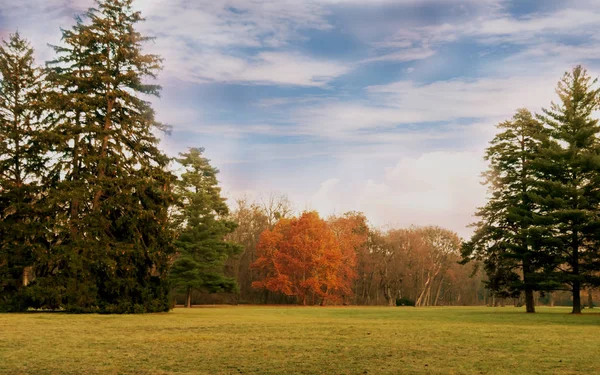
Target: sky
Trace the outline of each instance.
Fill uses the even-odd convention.
[[[595,77],[600,71],[600,0],[149,0],[138,0],[136,6],[146,18],[139,31],[157,38],[145,48],[164,57],[164,68],[158,80],[163,87],[161,98],[153,101],[159,120],[173,126],[173,132],[161,142],[165,152],[174,156],[190,147],[205,147],[205,154],[220,171],[219,179],[231,203],[242,197],[260,200],[272,193],[288,195],[297,211],[316,209],[324,216],[354,210],[364,212],[373,225],[384,228],[417,225],[440,225],[467,237],[475,209],[485,203],[486,189],[480,175],[486,168],[482,153],[496,132],[495,125],[509,118],[522,106],[536,112],[556,99],[554,88],[564,72],[581,63]],[[0,0],[0,38],[18,29],[34,46],[39,64],[54,56],[48,44],[60,44],[60,27],[68,28],[74,24],[73,17],[93,4],[91,0]]]

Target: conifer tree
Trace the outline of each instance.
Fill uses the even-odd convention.
[[[0,45],[0,310],[22,310],[26,308],[24,288],[33,277],[32,270],[36,257],[43,247],[43,225],[41,221],[42,180],[45,174],[46,160],[43,136],[45,131],[39,108],[43,77],[42,71],[34,65],[33,50],[27,41],[16,32]]]
[[[174,251],[173,238],[168,221],[168,209],[173,200],[171,189],[173,177],[167,170],[169,159],[158,147],[159,140],[154,130],[165,130],[164,126],[157,122],[151,105],[145,98],[159,95],[160,86],[146,83],[147,79],[154,79],[161,66],[160,57],[143,53],[143,44],[151,39],[142,35],[135,28],[143,19],[141,14],[132,8],[133,0],[96,0],[96,9],[90,9],[71,30],[63,30],[62,45],[54,47],[58,57],[50,63],[49,79],[53,86],[49,99],[53,112],[53,151],[57,154],[52,169],[56,187],[52,194],[60,227],[59,244],[48,260],[52,270],[44,278],[47,290],[62,291],[57,298],[65,308],[72,310],[118,312],[164,311],[169,307],[166,275],[170,257]]]
[[[499,124],[498,128],[502,132],[497,134],[486,151],[485,159],[489,162],[489,170],[484,174],[490,194],[489,202],[476,213],[481,219],[475,225],[476,231],[470,241],[464,244],[462,252],[464,262],[474,258],[483,260],[489,279],[488,287],[502,297],[515,296],[525,290],[526,311],[530,313],[535,312],[533,291],[543,289],[541,277],[535,273],[545,265],[548,261],[534,228],[537,219],[535,203],[532,195],[537,190],[535,165],[543,139],[543,126],[526,109],[520,109],[511,120]]]
[[[219,187],[217,178],[218,170],[210,165],[209,160],[202,156],[204,149],[192,148],[187,152],[181,154],[177,160],[184,170],[176,185],[176,190],[181,200],[181,207],[175,218],[175,222],[181,232],[176,243],[178,254],[170,272],[171,280],[176,288],[185,292],[187,307],[191,306],[191,290],[203,290],[211,293],[220,292],[232,292],[237,290],[235,279],[224,275],[224,265],[228,257],[240,253],[242,249],[240,245],[225,241],[225,236],[233,232],[237,225],[227,218],[229,211]]]
[[[598,137],[600,130],[598,119],[592,117],[594,111],[600,108],[600,89],[584,68],[578,66],[566,73],[558,84],[556,91],[560,101],[551,105],[550,109],[544,109],[540,118],[549,130],[550,138],[543,148],[543,163],[538,165],[543,181],[537,200],[546,223],[540,228],[548,248],[556,258],[556,281],[570,286],[573,294],[573,313],[581,313],[581,288],[586,284],[597,284],[598,279],[594,275],[600,264],[599,250],[600,240],[600,146]]]

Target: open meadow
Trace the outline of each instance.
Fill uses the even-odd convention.
[[[189,309],[178,308],[169,313],[140,315],[73,315],[57,313],[0,314],[0,374],[408,374],[412,373],[475,374],[552,374],[600,373],[600,315],[588,310],[580,316],[569,315],[569,308],[539,308],[539,314],[526,315],[523,309],[478,307],[418,308],[348,307],[269,307],[240,306],[236,307],[201,307]]]

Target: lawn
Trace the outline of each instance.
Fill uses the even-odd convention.
[[[550,374],[600,374],[600,315],[588,311],[580,316],[571,316],[566,308],[540,308],[537,315],[525,315],[522,308],[472,308],[292,307],[240,307],[207,307],[188,309],[179,308],[169,313],[145,315],[72,315],[56,313],[0,314],[0,374],[409,374],[413,373],[446,374]]]

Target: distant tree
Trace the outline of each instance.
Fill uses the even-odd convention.
[[[266,216],[268,220],[269,229],[273,227],[280,219],[287,218],[291,216],[293,211],[291,203],[286,195],[274,193],[270,193],[266,199],[260,199],[260,205],[262,210]]]
[[[229,210],[218,186],[217,174],[218,170],[209,164],[209,160],[202,156],[204,149],[192,148],[186,153],[182,153],[177,161],[184,169],[180,179],[176,183],[176,192],[181,198],[181,207],[174,216],[175,223],[180,233],[176,244],[178,253],[170,271],[170,280],[177,289],[185,291],[187,295],[186,301],[187,307],[191,307],[191,294],[193,290],[204,290],[212,293],[219,292],[233,292],[238,290],[234,277],[225,277],[223,268],[226,261],[230,256],[240,253],[243,248],[239,245],[225,240],[226,236],[232,233],[236,227],[236,223],[228,219]]]
[[[539,220],[534,197],[537,190],[538,173],[535,167],[539,160],[544,135],[543,126],[526,109],[520,109],[511,120],[499,124],[498,128],[501,132],[497,134],[486,151],[485,159],[489,162],[489,170],[484,174],[490,194],[487,204],[476,213],[481,220],[475,224],[475,235],[462,246],[463,263],[476,258],[483,260],[489,279],[488,287],[502,297],[514,296],[525,290],[526,312],[535,313],[534,290],[540,289],[539,280],[535,273],[543,266],[546,256],[535,234],[535,226]]]
[[[406,240],[410,235],[409,231],[400,229],[401,230],[391,230],[387,232],[372,230],[369,235],[368,243],[369,249],[369,256],[373,261],[373,272],[376,283],[376,303],[381,290],[388,306],[395,306],[396,298],[403,298],[401,290],[406,277],[407,266],[410,266],[410,258],[406,255],[419,245],[414,241]]]
[[[342,261],[337,271],[340,282],[339,292],[345,305],[349,300],[354,295],[354,282],[357,277],[357,255],[367,247],[369,233],[369,229],[366,217],[362,213],[354,212],[348,212],[339,217],[331,217],[328,221],[329,226],[335,235],[342,254]]]
[[[226,237],[227,241],[238,243],[244,248],[239,256],[227,258],[226,267],[226,271],[233,277],[235,277],[240,290],[239,298],[246,302],[258,303],[264,300],[264,294],[252,288],[252,282],[260,280],[262,278],[259,271],[251,267],[258,257],[257,254],[257,247],[261,233],[269,228],[267,215],[260,204],[256,203],[252,203],[246,198],[238,200],[228,219],[236,223],[236,230]]]
[[[371,248],[372,238],[378,234],[376,230],[369,228],[367,236],[367,241],[365,246],[359,247],[356,252],[356,271],[357,277],[355,283],[354,295],[356,304],[370,305],[375,299],[377,286],[376,275],[377,270],[375,258]]]
[[[455,232],[438,227],[425,227],[418,230],[421,237],[427,248],[428,267],[421,292],[415,303],[416,306],[436,305],[439,298],[444,279],[448,270],[453,263],[455,263],[460,251],[460,240]],[[437,282],[437,288],[433,288]],[[434,296],[432,290],[436,291]]]
[[[600,266],[600,161],[599,125],[597,118],[593,118],[593,113],[600,108],[600,89],[597,85],[597,79],[592,79],[584,68],[577,66],[570,72],[565,73],[558,85],[556,91],[560,99],[559,103],[552,103],[550,109],[544,109],[540,119],[545,123],[550,135],[549,139],[542,149],[544,162],[539,164],[539,168],[543,182],[537,198],[541,213],[546,222],[540,229],[541,236],[547,246],[556,258],[557,273],[555,279],[559,283],[570,284],[573,296],[573,313],[581,313],[581,289],[585,284],[598,285],[599,279],[594,274]]]
[[[305,212],[299,218],[281,219],[272,230],[268,230],[262,233],[258,248],[259,259],[251,266],[262,271],[266,274],[264,279],[253,283],[253,287],[282,293],[289,296],[295,296],[300,304],[304,305],[310,302],[315,303],[318,299],[322,305],[331,300],[338,301],[343,293],[347,293],[349,280],[345,279],[343,273],[338,272],[344,259],[340,246],[334,233],[325,221],[320,218],[316,212]]]
[[[44,248],[44,230],[42,208],[44,177],[47,173],[46,125],[41,116],[41,98],[43,83],[43,71],[34,65],[33,50],[27,41],[16,32],[0,45],[0,309],[21,310],[27,308],[22,291],[33,276],[31,271],[36,259]]]
[[[469,298],[469,293],[461,293],[465,283],[472,284],[466,272],[461,273],[454,267],[459,259],[459,246],[460,242],[457,235],[453,232],[439,227],[412,227],[407,229],[392,229],[386,232],[371,230],[369,235],[367,259],[372,259],[373,281],[378,287],[375,291],[376,301],[381,292],[387,305],[395,306],[397,300],[411,300],[413,305],[424,306],[437,305],[443,301],[447,304],[461,302],[461,298]]]

